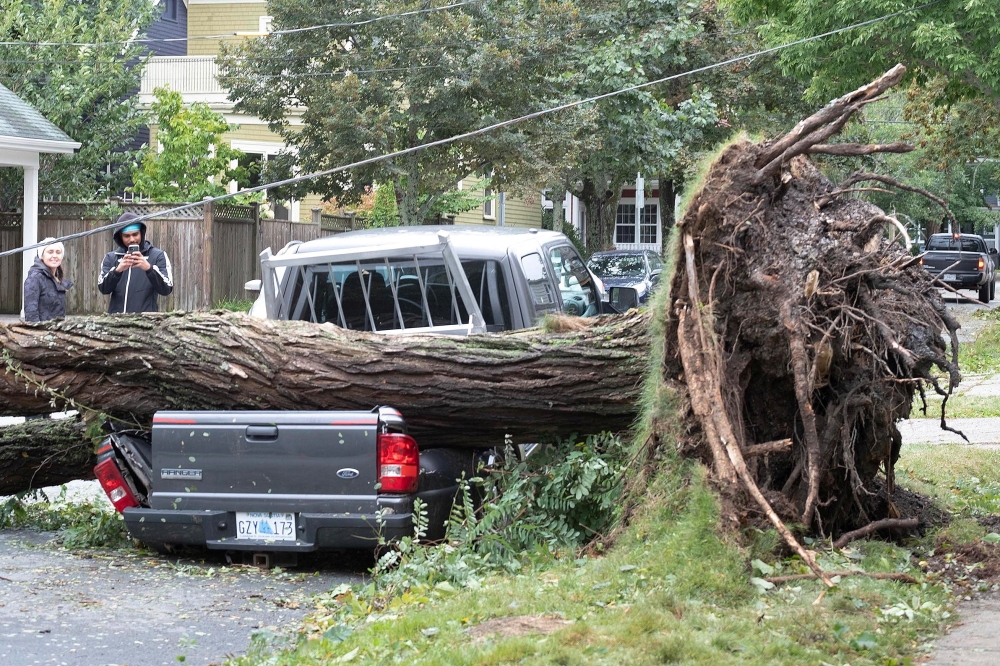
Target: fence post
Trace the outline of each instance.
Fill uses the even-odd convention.
[[[213,282],[212,278],[213,254],[214,210],[214,204],[210,197],[206,197],[203,206],[203,229],[204,239],[203,246],[202,309],[211,309],[213,302]]]
[[[356,229],[356,211],[346,211],[346,215],[349,217],[348,224],[348,228],[352,231]]]
[[[317,227],[321,227],[322,217],[322,207],[312,207],[311,210],[311,218],[312,224],[316,225]]]
[[[259,256],[263,249],[263,231],[261,223],[260,210],[260,204],[256,202],[252,203],[254,214],[254,230],[253,253],[252,259],[253,265],[251,272],[251,279],[258,277],[258,272],[260,268]]]

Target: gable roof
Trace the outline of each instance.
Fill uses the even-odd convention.
[[[6,148],[51,153],[70,153],[82,145],[74,141],[33,107],[0,83],[0,148]]]

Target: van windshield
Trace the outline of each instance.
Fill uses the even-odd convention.
[[[402,330],[415,328],[465,325],[469,323],[469,314],[447,266],[440,258],[415,258],[411,256],[340,264],[328,263],[291,267],[284,281],[282,291],[289,319],[334,324],[351,330],[364,331]],[[509,330],[512,325],[503,272],[497,261],[469,260],[461,263],[489,332]]]

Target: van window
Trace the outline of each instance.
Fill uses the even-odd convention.
[[[439,259],[415,259],[409,257],[397,260],[389,258],[375,262],[357,262],[349,264],[318,264],[289,268],[294,278],[283,291],[292,319],[333,324],[357,331],[377,331],[468,324],[469,315],[446,265]],[[510,330],[511,316],[503,272],[497,261],[470,260],[461,263],[489,332]]]
[[[555,304],[555,300],[544,262],[541,255],[537,253],[531,253],[521,257],[521,265],[531,293],[532,300],[537,310],[550,310]]]
[[[561,246],[550,249],[549,254],[558,284],[563,311],[567,314],[586,317],[595,316],[601,311],[596,287],[587,268],[575,249],[569,246]]]

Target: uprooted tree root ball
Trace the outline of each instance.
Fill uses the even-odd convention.
[[[742,138],[724,149],[709,169],[676,229],[676,266],[666,320],[668,347],[662,381],[678,386],[690,398],[692,428],[701,431],[690,451],[710,465],[724,496],[765,513],[789,543],[810,565],[813,561],[784,526],[785,520],[803,524],[818,534],[842,533],[883,518],[900,518],[893,505],[894,466],[900,454],[901,438],[895,422],[908,417],[915,393],[929,387],[946,397],[958,382],[956,323],[946,310],[934,281],[901,243],[890,240],[882,229],[898,224],[873,205],[849,196],[853,188],[832,184],[805,155],[811,153],[863,154],[903,148],[823,143],[843,126],[850,115],[899,81],[905,71],[899,65],[876,82],[831,103],[780,139],[759,145]],[[873,174],[854,174],[849,185],[868,180],[892,181]],[[939,370],[949,377],[943,386],[934,376]]]

